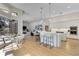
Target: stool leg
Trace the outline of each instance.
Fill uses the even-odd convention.
[[[45,37],[43,35],[43,44],[44,46],[44,41]]]
[[[47,36],[46,41],[46,47],[48,43],[48,41],[47,43],[48,38]]]
[[[51,48],[51,36],[50,38],[50,50]]]

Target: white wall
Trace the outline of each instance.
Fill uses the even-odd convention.
[[[76,13],[72,13],[60,16],[52,17],[50,21],[48,21],[49,19],[48,20],[44,20],[43,22],[41,21],[39,21],[37,22],[38,21],[31,23],[32,28],[33,27],[38,24],[44,24],[42,25],[47,24],[47,22],[50,26],[56,28],[67,28],[71,26],[79,26],[79,12],[74,12]],[[50,23],[48,23],[48,22],[49,22]]]
[[[48,24],[50,25],[50,28],[56,28],[60,29],[61,28],[65,28],[69,29],[70,26],[77,26],[78,28],[78,37],[79,35],[79,12],[74,12],[76,13],[72,13],[64,15],[53,17],[49,18],[51,19]],[[41,21],[35,22],[31,24],[33,28],[35,25],[42,24],[44,27],[45,23],[46,25],[49,19],[46,21],[45,19],[42,23]]]
[[[73,13],[65,15],[59,16],[52,18],[52,21],[49,23],[51,23],[51,27],[54,28],[63,29],[61,28],[70,29],[70,26],[77,26],[78,28],[78,33],[77,37],[79,38],[79,12],[75,13]]]
[[[75,12],[76,13],[66,14],[66,15],[62,15],[62,16],[56,16],[56,17],[52,17],[50,21],[48,21],[49,19],[48,20],[45,20],[42,22],[42,21],[38,21],[38,22],[37,21],[36,22],[31,23],[31,26],[34,27],[35,25],[42,24],[44,25],[48,23],[50,25],[50,27],[54,27],[54,28],[69,28],[70,26],[79,26],[79,12]],[[49,22],[49,23],[48,22]]]
[[[79,18],[78,20],[74,19],[75,20],[65,21],[57,22],[53,23],[56,24],[52,27],[59,28],[69,28],[71,26],[78,26],[79,28]]]
[[[53,18],[52,17],[51,26],[53,28],[69,28],[71,26],[75,26],[79,27],[79,12],[75,13],[73,13],[61,16],[60,16]]]

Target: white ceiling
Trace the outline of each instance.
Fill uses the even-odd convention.
[[[10,4],[6,3],[0,3],[0,15],[4,16],[10,19],[16,19],[18,17],[16,16],[20,16],[23,12],[24,11],[15,7]],[[18,15],[15,15],[14,12],[18,14]]]
[[[25,15],[23,17],[24,19],[23,20],[32,21],[36,20],[35,21],[40,19],[41,17],[40,8],[42,7],[43,8],[42,13],[42,17],[45,18],[49,17],[49,3],[11,3],[9,4],[15,7],[25,11]],[[79,11],[79,7],[78,9],[79,3],[52,3],[50,7],[51,7],[51,16],[61,15],[64,14],[74,12]]]
[[[43,8],[42,11],[43,18],[45,18],[49,16],[49,3],[13,3],[15,4],[10,4],[25,11],[26,12],[26,16],[25,17],[27,16],[28,17],[24,20],[32,21],[36,20],[40,18],[41,18],[40,8],[42,7]],[[79,4],[77,3],[69,3],[71,4],[67,3],[52,3],[51,6],[51,14],[52,16],[59,15],[72,12],[79,11],[79,7],[78,9]]]

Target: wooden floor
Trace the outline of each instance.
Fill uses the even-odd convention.
[[[13,52],[14,55],[17,56],[79,56],[79,40],[71,39],[67,39],[67,42],[62,42],[62,44],[60,48],[54,48],[54,46],[51,50],[49,47],[45,47],[45,46],[39,44],[39,42],[36,42],[36,37],[27,37],[23,44],[21,48],[14,51]]]

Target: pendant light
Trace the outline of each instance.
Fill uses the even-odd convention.
[[[49,31],[51,30],[51,3],[49,3],[49,18],[48,19]]]
[[[49,3],[49,17],[51,17],[51,3]]]
[[[41,20],[43,19],[42,11],[43,9],[41,6],[40,10]]]

